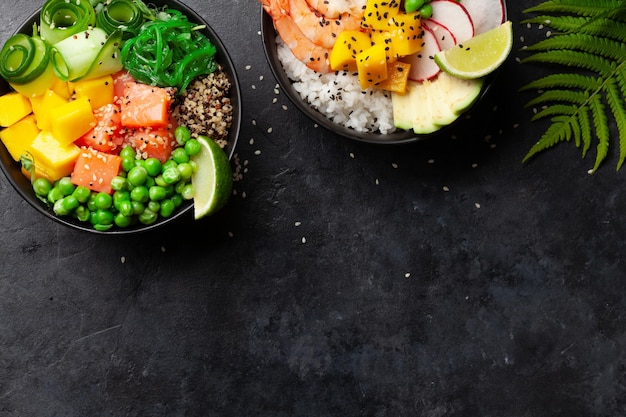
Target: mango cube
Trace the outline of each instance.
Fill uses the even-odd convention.
[[[17,122],[32,112],[32,108],[28,98],[17,92],[11,92],[0,96],[0,126],[7,127]]]
[[[86,97],[89,101],[93,110],[97,109],[107,104],[113,103],[114,99],[114,90],[113,79],[111,75],[107,75],[101,77],[83,80],[71,83],[71,89],[74,91],[76,98],[81,98]]]
[[[329,61],[331,69],[335,71],[347,70],[352,71],[356,70],[356,55],[370,46],[370,37],[367,33],[357,30],[346,30],[339,34],[329,56]]]
[[[34,115],[29,115],[8,127],[0,131],[0,138],[10,154],[15,161],[19,161],[22,154],[23,155],[40,132],[37,126]]]
[[[29,149],[33,157],[36,169],[36,173],[47,178],[51,181],[56,181],[62,177],[70,175],[73,169],[74,164],[80,153],[80,148],[76,145],[72,143],[67,144],[60,141],[50,132],[46,131],[41,131],[32,142]]]
[[[368,48],[356,56],[359,81],[362,89],[366,89],[370,87],[374,87],[382,81],[388,78],[387,69],[387,65],[385,47],[383,44],[377,44]]]
[[[367,0],[362,20],[361,27],[365,29],[384,30],[388,30],[388,25],[389,19],[397,15],[400,10],[400,0],[390,0],[381,2],[380,0]]]
[[[375,85],[379,89],[385,90],[400,94],[405,94],[407,91],[408,80],[411,64],[406,63],[399,61],[392,62],[388,62],[387,67],[388,78]]]
[[[55,91],[50,88],[47,92],[40,96],[36,97],[30,99],[31,105],[36,118],[39,129],[44,130],[51,130],[51,116],[52,110],[61,106],[69,101]]]
[[[88,97],[81,97],[50,110],[51,132],[58,141],[64,145],[68,145],[93,128],[96,124],[96,120],[89,101]]]
[[[392,41],[393,49],[397,56],[405,56],[414,54],[421,50],[423,46],[423,30],[421,26],[421,18],[417,11],[412,13],[402,13],[395,16],[390,20],[389,31]]]
[[[56,78],[53,84],[50,88],[52,90],[60,96],[67,100],[71,97],[71,93],[68,82],[60,80],[59,78]]]

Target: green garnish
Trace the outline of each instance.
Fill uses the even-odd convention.
[[[532,121],[550,117],[550,126],[524,158],[524,163],[537,154],[564,141],[573,141],[585,157],[593,142],[597,142],[595,163],[590,173],[596,172],[608,154],[613,121],[616,127],[619,147],[618,171],[626,159],[626,50],[624,46],[626,39],[626,0],[550,0],[525,10],[524,13],[534,13],[538,15],[525,20],[521,23],[544,25],[552,31],[551,36],[527,48],[531,55],[523,59],[521,63],[537,63],[553,65],[569,70],[556,72],[525,85],[522,90],[539,90],[538,96],[528,102],[526,106],[536,106],[541,109],[533,116]]]

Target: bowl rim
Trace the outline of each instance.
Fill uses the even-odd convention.
[[[261,3],[260,7],[261,15],[261,35],[265,56],[272,73],[287,96],[294,105],[309,118],[329,131],[345,138],[367,143],[385,145],[394,145],[409,144],[429,140],[443,136],[449,130],[461,121],[462,117],[430,134],[417,134],[410,130],[397,130],[388,134],[384,134],[372,132],[360,132],[334,122],[310,105],[293,87],[293,82],[287,75],[277,55],[276,32],[271,18]],[[480,95],[469,108],[465,110],[463,114],[467,114],[481,102],[491,88],[499,72],[499,68],[486,77]],[[508,14],[506,0],[501,0],[504,8],[504,20],[508,19]]]
[[[182,206],[178,208],[172,216],[165,218],[160,217],[157,221],[149,225],[138,224],[127,228],[114,227],[105,231],[96,230],[91,225],[68,217],[55,215],[50,207],[36,197],[29,180],[22,174],[20,163],[13,160],[5,146],[0,140],[0,167],[8,181],[21,197],[25,200],[38,212],[60,224],[79,231],[101,235],[126,235],[151,231],[171,223],[182,217],[187,216],[191,217],[193,210],[193,200],[185,201]],[[159,6],[167,5],[184,13],[189,20],[204,26],[202,31],[217,48],[216,60],[222,67],[224,72],[228,74],[231,85],[230,92],[230,98],[233,109],[233,118],[226,147],[226,152],[230,161],[233,158],[239,137],[241,128],[242,110],[241,112],[242,98],[240,84],[234,63],[221,39],[212,27],[197,12],[180,0],[151,0],[150,3]],[[41,7],[30,15],[12,34],[26,32],[34,23],[38,21]],[[7,91],[11,89],[5,80],[0,79],[0,91]]]

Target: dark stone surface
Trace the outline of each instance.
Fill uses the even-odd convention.
[[[509,12],[516,32],[514,52],[489,95],[472,117],[443,139],[406,146],[374,146],[346,140],[316,127],[283,96],[272,93],[275,83],[262,51],[259,5],[253,0],[187,0],[219,33],[237,66],[243,91],[244,119],[237,155],[246,172],[226,210],[206,221],[184,220],[162,231],[134,237],[104,238],[73,231],[45,219],[19,198],[5,178],[0,179],[2,241],[0,248],[0,417],[46,416],[289,416],[558,417],[623,416],[626,411],[625,392],[624,218],[623,171],[615,172],[614,153],[596,176],[587,175],[594,156],[583,159],[573,145],[563,145],[523,166],[520,161],[546,126],[529,122],[533,112],[522,105],[530,98],[516,91],[535,74],[515,61],[523,45],[546,34],[520,24],[523,10],[535,1],[510,1]],[[41,4],[36,0],[4,0],[0,15],[1,41]]]

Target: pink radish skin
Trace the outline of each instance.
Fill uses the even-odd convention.
[[[440,48],[440,50],[445,50],[450,48],[456,45],[456,40],[454,36],[449,29],[437,22],[426,19],[421,23],[426,27],[432,31],[436,38]]]
[[[470,15],[464,6],[457,2],[452,0],[433,0],[429,3],[432,7],[433,11],[432,16],[429,20],[433,21],[447,28],[454,36],[457,44],[474,37],[474,25]],[[472,0],[478,2],[483,0]]]
[[[437,39],[432,31],[427,26],[423,26],[424,34],[423,40],[424,44],[423,48],[418,53],[404,57],[402,61],[411,64],[409,75],[409,79],[420,82],[434,78],[440,71],[440,69],[434,60],[434,54],[440,51],[440,48]]]
[[[506,17],[505,8],[502,0],[460,0],[460,4],[463,5],[471,17],[474,24],[474,31],[476,35],[483,33],[500,25],[505,21]]]

